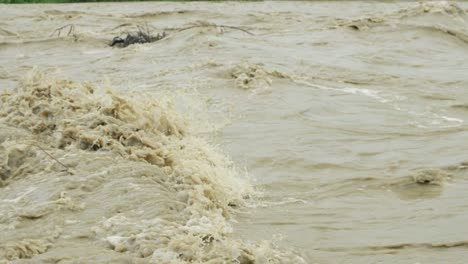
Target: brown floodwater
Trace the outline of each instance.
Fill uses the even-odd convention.
[[[466,263],[468,242],[468,147],[464,145],[468,138],[468,3],[443,1],[418,2],[320,1],[316,2],[198,2],[190,3],[164,2],[21,5],[1,5],[0,28],[0,263],[343,263],[352,264],[375,263]],[[160,41],[121,48],[108,46],[113,38],[140,28],[167,35]]]

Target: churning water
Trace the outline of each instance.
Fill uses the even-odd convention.
[[[22,5],[2,5],[0,24],[0,263],[299,263],[466,263],[468,242],[468,147],[464,145],[468,140],[468,5],[463,2],[337,2],[122,3]],[[119,48],[107,46],[112,38],[139,26],[148,27],[154,34],[165,32],[168,36],[156,42]]]

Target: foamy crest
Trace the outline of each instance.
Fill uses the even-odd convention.
[[[33,258],[38,261],[61,259],[88,262],[106,262],[125,259],[134,263],[279,263],[303,261],[292,254],[280,252],[269,244],[251,244],[235,238],[228,219],[236,207],[241,206],[253,190],[247,182],[241,178],[230,161],[203,140],[192,135],[187,131],[186,120],[175,112],[171,105],[154,99],[120,95],[108,88],[106,92],[91,85],[51,78],[42,72],[35,70],[13,91],[1,94],[0,125],[0,177],[3,188],[0,197],[2,241],[0,248],[0,255],[7,259]]]

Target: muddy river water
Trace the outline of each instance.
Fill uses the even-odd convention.
[[[460,264],[468,262],[468,97],[468,3],[439,1],[428,2],[402,1],[397,2],[321,1],[317,2],[115,3],[24,5],[0,5],[0,31],[0,263],[384,263],[445,263]],[[113,37],[138,30],[138,26],[155,34],[165,32],[167,37],[155,42],[119,48],[108,46]]]

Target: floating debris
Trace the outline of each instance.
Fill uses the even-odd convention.
[[[237,30],[241,31],[250,35],[254,35],[253,33],[245,29],[238,27],[235,26],[221,25],[209,22],[203,21],[198,21],[187,27],[179,29],[179,32],[194,28],[207,27],[212,27],[216,28],[220,31],[222,32],[226,29],[230,29]]]
[[[54,37],[52,36],[57,35],[57,37],[60,37],[63,30],[67,29],[68,27],[68,31],[67,36],[69,36],[73,34],[75,34],[75,25],[73,24],[70,24],[66,25],[56,29],[50,36],[50,37]]]
[[[109,45],[111,46],[115,46],[123,48],[133,44],[151,43],[152,42],[158,41],[166,37],[166,33],[164,32],[156,34],[158,35],[153,36],[150,31],[147,25],[145,29],[141,28],[143,27],[138,26],[138,31],[136,32],[128,32],[125,38],[123,38],[119,36],[114,37],[112,41]]]

